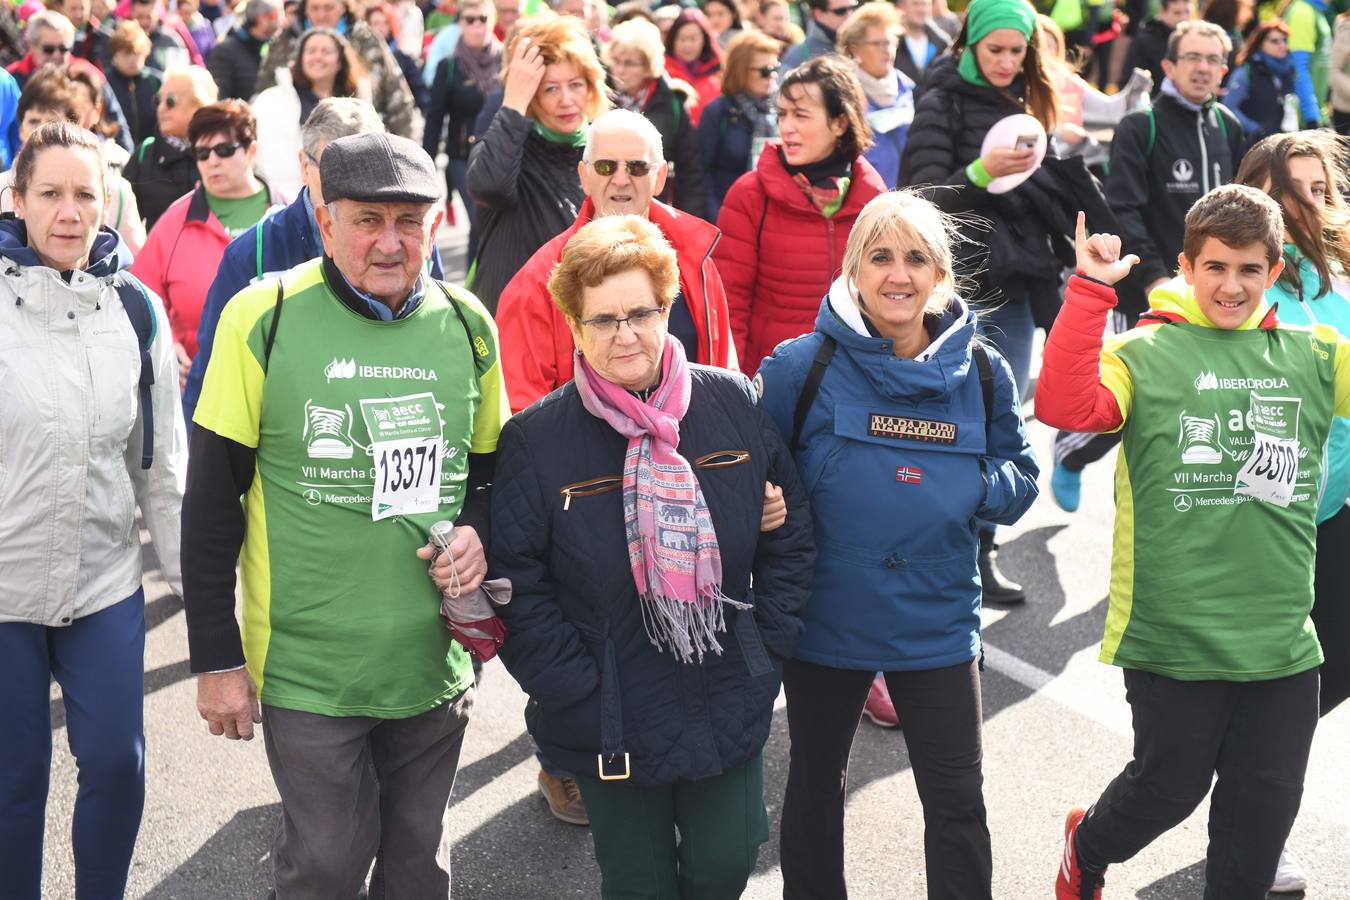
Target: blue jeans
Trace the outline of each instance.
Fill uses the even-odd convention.
[[[978,334],[994,346],[1010,365],[1022,402],[1026,402],[1032,356],[1035,327],[1029,300],[1024,297],[1006,297],[994,303],[976,305]]]
[[[145,631],[143,590],[138,590],[126,600],[60,628],[24,623],[0,623],[0,683],[5,686],[0,712],[6,731],[0,746],[0,893],[13,900],[40,900],[45,811],[49,785],[52,747],[49,692],[52,677],[63,687],[67,737],[79,771],[72,834],[78,900],[119,900],[123,897],[144,803],[143,664]]]

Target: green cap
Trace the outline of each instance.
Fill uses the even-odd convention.
[[[1027,0],[974,0],[967,9],[966,26],[967,44],[958,63],[958,71],[962,78],[970,83],[985,87],[991,86],[980,72],[974,56],[974,46],[992,32],[1001,29],[1015,29],[1030,41],[1037,24],[1037,13]]]

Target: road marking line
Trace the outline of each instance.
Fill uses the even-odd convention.
[[[1101,694],[1087,691],[1073,684],[1065,674],[1054,675],[990,644],[984,643],[985,664],[995,671],[1030,689],[1035,694],[1045,696],[1121,736],[1133,738],[1133,729],[1128,706],[1122,703],[1104,702]]]

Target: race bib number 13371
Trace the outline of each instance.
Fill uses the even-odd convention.
[[[377,521],[395,516],[431,512],[438,509],[442,471],[441,444],[442,422],[433,394],[425,393],[402,397],[361,400],[361,410],[371,437],[375,479],[372,501],[372,518]]]

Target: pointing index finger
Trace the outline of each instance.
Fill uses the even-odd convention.
[[[1075,242],[1080,249],[1084,248],[1086,243],[1085,214],[1081,209],[1077,214],[1075,238]]]

